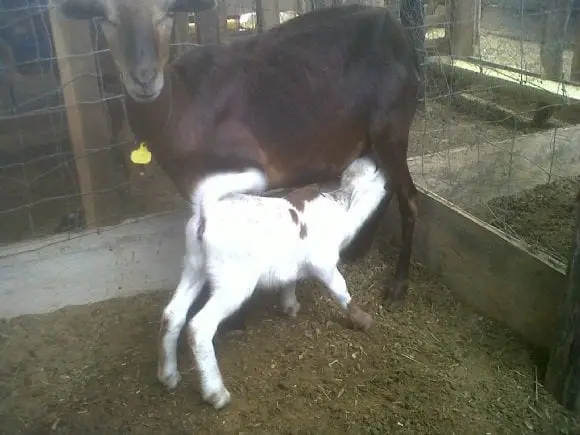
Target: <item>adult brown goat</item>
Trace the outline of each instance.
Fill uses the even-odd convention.
[[[397,194],[402,221],[402,246],[396,267],[394,284],[385,294],[386,299],[397,300],[406,295],[416,213],[416,190],[407,165],[409,131],[416,109],[419,80],[417,55],[405,30],[386,8],[353,5],[332,7],[311,12],[288,21],[266,32],[229,44],[196,46],[168,65],[170,38],[175,11],[197,12],[215,7],[215,0],[60,0],[62,14],[71,19],[98,18],[120,72],[126,91],[126,104],[130,126],[137,138],[147,142],[156,160],[173,181],[182,196],[189,199],[198,181],[205,176],[223,171],[241,171],[250,167],[259,168],[268,180],[268,189],[297,186],[337,178],[354,159],[373,149],[390,178],[393,191]],[[366,229],[374,234],[377,218]],[[390,197],[381,206],[382,211],[390,201]]]

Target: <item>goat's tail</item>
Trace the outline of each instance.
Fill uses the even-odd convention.
[[[265,191],[267,187],[268,182],[264,172],[256,168],[249,168],[242,172],[227,172],[209,175],[198,184],[191,196],[191,202],[192,210],[199,222],[202,216],[211,204],[220,201],[225,195],[236,193],[256,193]]]

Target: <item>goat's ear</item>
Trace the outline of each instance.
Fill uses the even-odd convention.
[[[214,9],[217,5],[216,0],[175,0],[172,5],[170,9],[173,12],[201,12]]]
[[[105,8],[100,0],[63,0],[58,3],[58,8],[65,17],[69,19],[80,20],[105,17]]]

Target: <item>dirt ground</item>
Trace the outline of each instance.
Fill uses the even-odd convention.
[[[166,291],[65,309],[50,314],[25,316],[0,323],[0,432],[8,434],[144,433],[273,433],[442,434],[447,433],[510,434],[572,434],[580,432],[580,423],[561,409],[535,380],[541,371],[526,344],[496,323],[485,319],[454,300],[449,291],[417,265],[413,265],[411,289],[405,306],[383,308],[380,303],[383,278],[391,275],[396,252],[382,237],[366,260],[344,268],[353,297],[373,315],[375,322],[368,334],[346,328],[343,314],[320,290],[320,286],[304,283],[297,292],[303,308],[295,321],[279,314],[271,297],[262,296],[254,299],[246,333],[218,337],[216,349],[225,382],[234,397],[231,406],[219,412],[201,403],[197,376],[182,340],[179,361],[183,379],[175,392],[165,391],[156,379],[158,320],[171,292]]]
[[[576,177],[566,178],[547,184],[539,185],[532,189],[513,196],[494,199],[488,203],[488,208],[481,216],[488,222],[505,232],[523,240],[530,245],[532,249],[540,249],[566,263],[571,246],[574,226],[575,204],[575,197],[580,187],[580,176]]]

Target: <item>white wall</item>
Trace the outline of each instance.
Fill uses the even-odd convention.
[[[143,218],[136,222],[128,222],[96,232],[72,234],[70,238],[66,236],[57,236],[0,248],[0,318],[17,316],[22,314],[50,312],[65,306],[91,303],[115,297],[134,295],[143,292],[175,287],[179,279],[184,248],[184,227],[186,219],[185,212]]]

